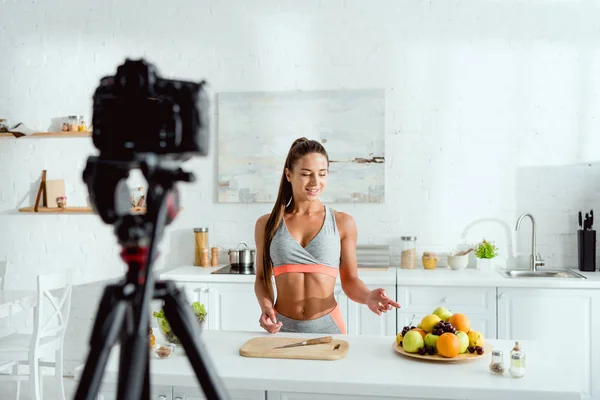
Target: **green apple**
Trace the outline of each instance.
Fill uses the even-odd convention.
[[[440,306],[434,310],[432,314],[436,315],[442,320],[446,322],[447,322],[452,315],[453,315],[447,308]]]
[[[424,341],[426,346],[432,347],[435,349],[437,349],[436,345],[439,337],[438,335],[434,335],[433,333],[429,333],[425,336]]]
[[[465,353],[469,345],[469,339],[468,335],[464,332],[460,331],[457,331],[456,336],[459,338],[460,342],[460,348],[459,352],[460,354]]]
[[[415,330],[410,330],[412,331],[407,332],[402,341],[402,346],[405,351],[409,353],[417,353],[418,349],[424,346],[424,340],[422,336],[419,332]]]

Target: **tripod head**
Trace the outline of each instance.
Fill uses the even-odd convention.
[[[174,183],[178,181],[191,182],[195,180],[193,174],[182,171],[176,164],[197,155],[204,156],[208,154],[208,104],[204,81],[199,83],[164,79],[159,76],[155,66],[143,60],[127,60],[118,67],[116,75],[103,77],[93,96],[93,143],[100,151],[99,156],[89,157],[82,177],[88,188],[93,210],[108,224],[114,224],[120,244],[134,244],[145,237],[143,225],[154,217],[153,212],[157,212],[162,196],[166,197],[169,212],[163,225],[168,225],[175,217],[179,208],[179,195]],[[146,217],[131,215],[129,192],[126,181],[133,168],[140,168],[149,185],[147,202],[148,210]],[[163,235],[160,231],[157,240]]]

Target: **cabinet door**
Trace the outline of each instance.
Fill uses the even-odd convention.
[[[294,392],[285,392],[267,391],[267,400],[389,400],[394,399],[417,400],[426,400],[422,398],[406,397],[401,397],[363,396],[343,394],[344,395],[332,394],[304,393]]]
[[[187,387],[175,386],[173,389],[173,400],[207,400],[202,390],[198,387]],[[266,392],[259,390],[227,390],[231,400],[266,400]]]
[[[261,311],[254,290],[254,283],[214,283],[210,282],[208,290],[209,296],[209,307],[206,314],[210,316],[209,329],[243,331],[263,331],[258,322],[260,317]]]
[[[375,314],[364,304],[360,304],[348,299],[348,334],[357,335],[396,336],[396,327],[397,313],[395,309],[389,311],[380,315]],[[393,285],[381,286],[385,290],[387,295],[394,300],[396,300],[396,287]]]
[[[498,288],[498,333],[499,339],[515,340],[528,340],[535,341],[554,351],[566,351],[582,360],[581,371],[571,371],[572,374],[582,374],[584,396],[590,396],[593,390],[592,367],[598,375],[598,355],[593,353],[594,346],[593,341],[598,334],[598,326],[594,330],[593,321],[594,315],[600,312],[597,308],[599,295],[597,291],[573,289]]]
[[[336,285],[334,291],[334,296],[339,307],[345,324],[348,332],[348,320],[349,316],[348,312],[349,300],[347,296],[343,291],[340,285]]]
[[[151,385],[150,390],[151,391],[150,400],[172,400],[172,386],[160,385]],[[96,400],[116,400],[117,396],[116,383],[109,385],[104,383],[101,388],[97,394]]]
[[[188,302],[190,304],[197,301],[204,305],[207,312],[206,318],[205,329],[210,329],[211,323],[211,313],[209,312],[210,308],[209,283],[187,282],[176,282],[177,287],[183,291]]]
[[[474,314],[467,314],[471,324],[471,329],[482,333],[486,339],[496,339],[496,317],[495,313],[492,315],[486,314],[482,315]],[[398,312],[398,326],[397,330],[400,331],[406,326],[417,326],[426,315],[431,313],[416,313]]]
[[[496,340],[496,287],[465,287],[443,286],[398,286],[398,301],[402,307],[398,310],[398,331],[412,322],[412,326],[417,326],[425,316],[431,314],[437,307],[444,306],[451,312],[465,314],[471,322],[471,329],[479,331],[487,338]]]

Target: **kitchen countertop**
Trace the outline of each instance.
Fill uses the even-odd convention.
[[[227,265],[221,265],[216,267],[210,267],[182,266],[160,274],[161,279],[165,279],[177,281],[194,282],[212,282],[235,283],[254,283],[255,279],[255,275],[222,274],[210,274],[214,271]],[[396,268],[390,268],[387,270],[378,271],[368,270],[359,270],[359,276],[366,285],[396,285]],[[340,283],[338,277],[338,284]]]
[[[359,269],[359,278],[367,285],[387,285],[410,286],[458,286],[481,287],[518,287],[600,289],[600,272],[583,272],[573,269],[574,270],[588,279],[554,278],[508,278],[503,276],[497,271],[483,271],[474,269],[454,270],[447,267],[439,267],[433,270],[426,270],[422,268],[417,268],[412,270],[392,267],[387,270],[377,271]],[[215,267],[204,268],[193,266],[183,266],[161,273],[161,279],[166,279],[185,282],[212,282],[235,283],[253,283],[256,275],[246,275],[212,274],[210,273],[226,265]]]
[[[239,348],[250,338],[270,335],[267,333],[205,330],[202,337],[206,348],[217,372],[227,389],[313,393],[323,393],[360,396],[393,396],[405,398],[434,399],[496,399],[559,400],[580,399],[584,362],[568,352],[562,352],[557,346],[543,347],[539,342],[521,341],[522,349],[527,353],[527,368],[525,377],[518,379],[511,378],[507,370],[504,376],[493,376],[488,368],[490,356],[464,363],[443,363],[425,362],[400,355],[393,350],[394,336],[369,336],[331,335],[349,343],[349,351],[344,359],[332,361],[246,358],[239,355]],[[164,360],[150,358],[151,384],[199,388],[197,380],[182,349],[178,348],[173,356]],[[118,347],[114,347],[104,372],[104,383],[110,385],[117,381],[118,367]],[[508,354],[515,342],[502,340],[488,340],[494,348],[503,350],[505,366],[509,361]],[[82,369],[82,365],[75,369],[75,379],[79,380]],[[301,338],[297,334],[279,333],[276,335]],[[305,334],[302,338],[319,336],[312,334]],[[163,338],[157,331],[157,343]]]
[[[446,267],[442,267],[434,270],[416,269],[412,270],[397,268],[397,282],[398,286],[458,286],[481,287],[521,287],[544,288],[568,288],[591,289],[600,289],[600,272],[582,272],[576,269],[571,269],[587,278],[588,279],[558,278],[508,278],[500,274],[497,270],[487,271],[483,271],[475,269],[453,270]]]

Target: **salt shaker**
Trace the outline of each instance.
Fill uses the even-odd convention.
[[[522,378],[525,374],[525,354],[522,352],[516,352],[511,355],[511,365],[509,371],[512,377],[517,378]]]

